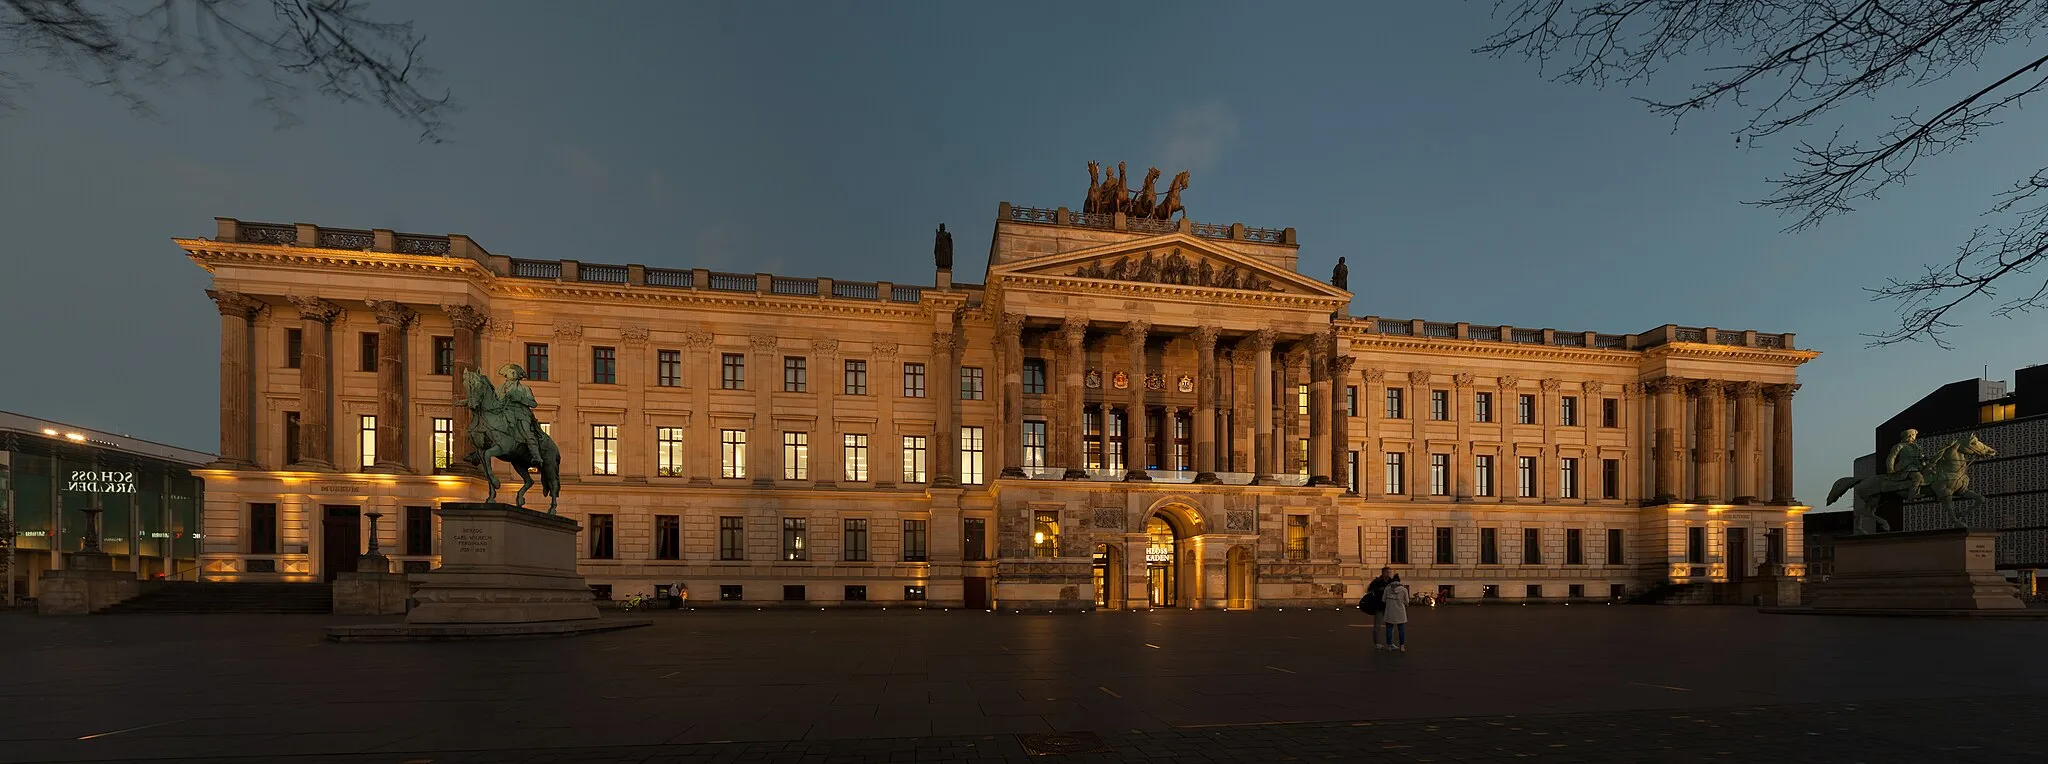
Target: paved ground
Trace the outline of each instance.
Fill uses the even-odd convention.
[[[320,636],[330,617],[124,616],[54,619],[0,615],[0,762],[221,759],[311,762],[972,761],[1304,760],[1473,761],[2048,760],[2048,622],[1766,616],[1746,609],[1604,606],[1450,607],[1419,613],[1408,654],[1372,652],[1357,611],[1173,612],[1060,615],[876,612],[657,613],[655,627],[564,640],[429,644],[330,644]],[[1092,732],[1108,753],[1030,757],[1030,734]]]

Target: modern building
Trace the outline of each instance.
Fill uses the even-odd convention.
[[[2013,384],[1980,378],[1957,381],[1935,389],[1874,429],[1876,451],[1869,458],[1877,471],[1905,429],[1916,429],[1924,453],[1931,455],[1966,433],[1975,432],[1981,441],[1997,450],[1999,456],[1972,464],[1970,489],[1987,498],[1982,510],[1962,517],[1973,528],[2000,530],[1996,549],[1997,565],[2022,584],[2024,593],[2038,597],[2037,571],[2048,567],[2048,366],[2038,365],[2016,370]],[[1898,529],[1927,530],[1951,527],[1951,521],[1936,502],[1924,500],[1901,504],[1895,499],[1884,499],[1877,511]]]
[[[132,571],[139,579],[198,579],[199,513],[205,484],[191,470],[215,460],[212,455],[0,410],[0,514],[13,527],[12,546],[3,552],[11,562],[0,586],[0,605],[9,592],[17,599],[37,596],[43,572],[64,568],[67,556],[95,544],[112,559],[116,570]]]
[[[414,571],[434,564],[441,546],[433,506],[483,498],[484,482],[468,470],[461,372],[525,366],[542,420],[563,454],[563,513],[582,522],[582,572],[603,597],[652,592],[678,580],[712,604],[921,602],[952,607],[1240,607],[1349,602],[1374,569],[1392,564],[1421,588],[1460,598],[1603,598],[1660,584],[1735,583],[1760,571],[1801,575],[1801,505],[1792,495],[1792,402],[1798,366],[1818,355],[1783,334],[1671,326],[1630,335],[1350,316],[1351,291],[1298,273],[1296,232],[1000,204],[982,284],[953,281],[950,234],[940,233],[930,286],[499,256],[469,238],[219,220],[214,236],[176,242],[211,278],[222,330],[221,459],[198,473],[207,480],[205,575],[213,580],[318,580],[354,568],[374,524],[380,549]]]
[[[1834,574],[1835,543],[1838,538],[1851,534],[1853,527],[1853,511],[1817,511],[1804,515],[1805,551],[1807,584],[1816,584],[1825,581]]]

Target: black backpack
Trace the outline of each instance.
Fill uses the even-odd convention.
[[[1375,583],[1369,586],[1366,592],[1361,598],[1358,605],[1359,609],[1369,614],[1378,614],[1384,610],[1384,584]]]

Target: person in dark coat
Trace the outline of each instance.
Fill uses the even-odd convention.
[[[1395,578],[1390,567],[1383,567],[1376,578],[1369,583],[1362,604],[1373,620],[1372,629],[1375,649],[1387,649],[1387,645],[1383,644],[1381,635],[1384,630],[1385,601],[1384,590]]]

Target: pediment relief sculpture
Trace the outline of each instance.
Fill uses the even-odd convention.
[[[1284,291],[1258,272],[1232,263],[1218,265],[1203,257],[1190,258],[1174,247],[1163,259],[1148,251],[1135,263],[1127,254],[1109,263],[1099,260],[1077,268],[1071,273],[1073,277],[1256,291]]]

